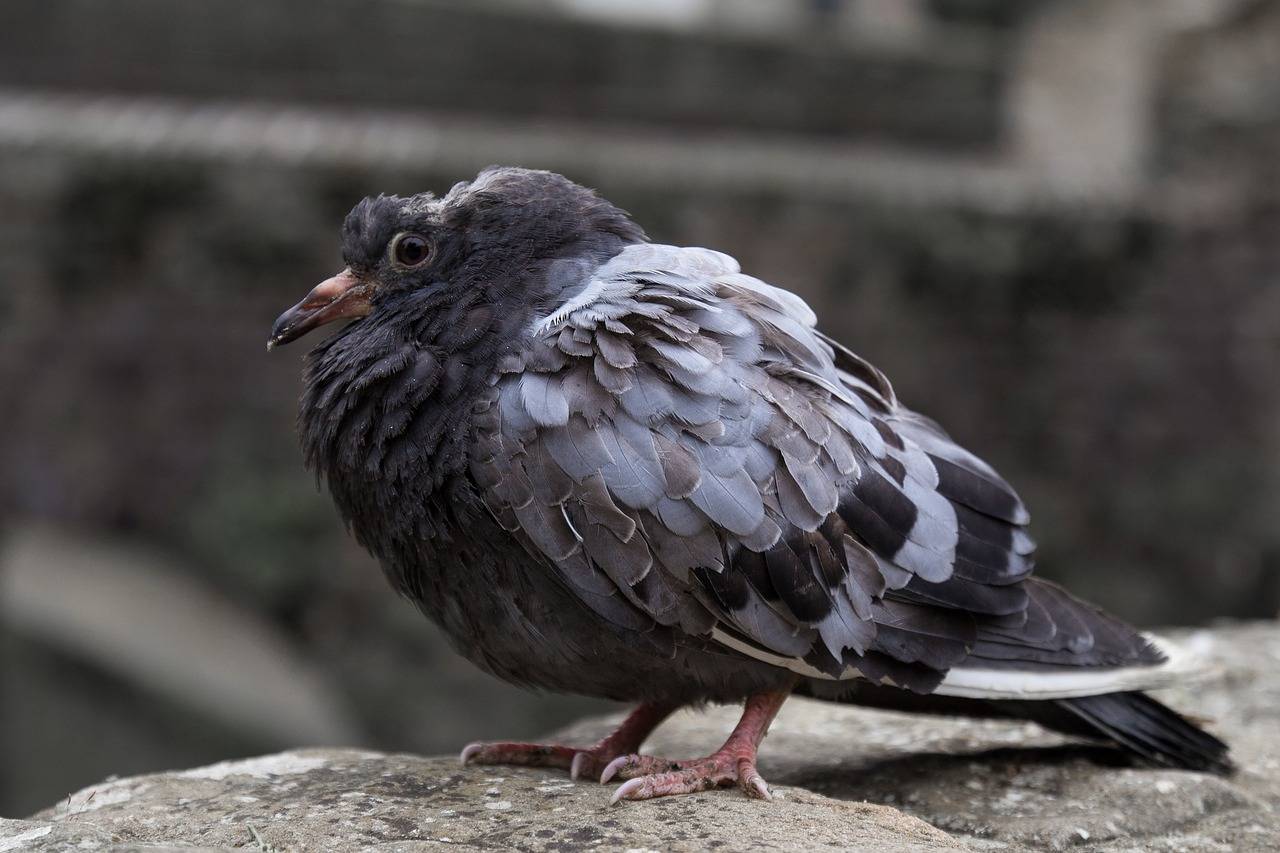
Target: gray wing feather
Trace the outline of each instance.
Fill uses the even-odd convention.
[[[764,508],[757,486],[742,469],[727,475],[719,475],[706,470],[698,487],[688,499],[713,522],[739,536],[748,536],[764,522]]]
[[[693,537],[708,529],[708,519],[693,504],[686,500],[677,500],[663,497],[655,505],[654,510],[665,529],[678,536]]]
[[[627,506],[634,508],[648,508],[665,495],[665,479],[651,441],[645,436],[649,446],[642,450],[624,439],[621,434],[622,425],[631,419],[618,417],[612,427],[604,424],[596,428],[606,448],[614,459],[613,463],[599,469],[611,493]]]
[[[672,416],[676,406],[673,387],[665,381],[651,368],[645,366],[629,372],[631,381],[626,389],[618,394],[623,408],[632,417],[644,423],[660,423]]]
[[[580,481],[604,468],[615,464],[615,459],[598,432],[589,425],[583,416],[574,413],[564,429],[549,430],[544,433],[542,441],[557,465],[574,480]]]

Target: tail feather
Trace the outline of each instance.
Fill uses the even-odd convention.
[[[1152,763],[1176,768],[1227,775],[1234,771],[1228,745],[1145,693],[1134,691],[1104,693],[1090,696],[1047,699],[985,699],[937,694],[920,694],[859,680],[836,685],[817,681],[802,682],[796,692],[831,701],[906,712],[987,718],[1011,718],[1031,720],[1046,728],[1074,736],[1106,740]]]
[[[1054,700],[1057,705],[1086,722],[1101,734],[1150,761],[1167,766],[1224,774],[1232,772],[1234,767],[1228,755],[1229,748],[1226,744],[1171,709],[1142,692],[1122,692],[1093,696]]]

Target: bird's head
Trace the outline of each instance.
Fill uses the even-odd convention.
[[[314,329],[339,320],[361,318],[387,304],[426,294],[447,305],[451,293],[461,294],[478,287],[490,288],[495,298],[507,297],[528,304],[557,297],[557,276],[548,274],[556,261],[602,262],[627,244],[645,240],[643,232],[625,213],[592,191],[552,172],[491,166],[471,181],[457,184],[441,199],[426,193],[406,198],[382,195],[361,200],[347,216],[342,231],[343,270],[322,283],[275,321],[267,349],[291,342]]]

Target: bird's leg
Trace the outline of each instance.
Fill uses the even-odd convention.
[[[600,776],[603,784],[615,777],[628,780],[615,791],[611,799],[614,804],[623,799],[639,800],[674,794],[692,793],[720,786],[736,784],[749,796],[769,800],[771,796],[767,785],[756,769],[757,750],[771,723],[789,694],[790,690],[756,693],[747,700],[742,717],[722,747],[706,758],[678,761],[635,754],[620,756],[607,765]]]
[[[572,779],[598,776],[614,757],[635,752],[654,729],[676,709],[677,705],[658,703],[644,703],[635,708],[615,731],[605,737],[593,746],[584,748],[560,745],[513,742],[471,743],[462,750],[460,759],[463,764],[538,766],[568,769]]]

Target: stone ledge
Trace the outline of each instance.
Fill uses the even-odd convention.
[[[418,851],[441,847],[537,850],[586,849],[617,850],[787,849],[801,839],[812,849],[848,849],[864,843],[883,850],[963,850],[942,832],[889,806],[840,801],[796,788],[778,788],[779,800],[770,807],[728,791],[659,801],[640,807],[609,807],[610,786],[570,782],[563,774],[515,768],[461,768],[455,759],[336,750],[301,750],[172,773],[123,779],[88,788],[31,821],[0,824],[0,850],[20,838],[38,851],[126,843],[133,849],[195,845],[217,850],[254,847],[250,826],[266,844],[285,850],[339,850]]]
[[[779,796],[772,805],[747,799],[734,790],[609,807],[610,786],[571,781],[561,772],[507,768],[460,768],[455,760],[332,749],[301,750],[188,770],[116,780],[87,788],[26,821],[0,821],[0,850],[131,849],[250,849],[414,851],[440,848],[546,850],[773,850],[806,849],[916,850],[1273,850],[1280,828],[1280,626],[1258,623],[1181,636],[1214,668],[1213,680],[1162,696],[1182,710],[1212,718],[1212,728],[1232,743],[1242,771],[1231,779],[1128,765],[1117,753],[1046,733],[1029,724],[920,717],[793,700],[785,707],[761,753],[761,768]],[[658,731],[649,749],[677,757],[704,753],[722,740],[736,713],[728,707],[681,713]],[[594,718],[560,734],[585,741],[606,730],[613,720]]]

